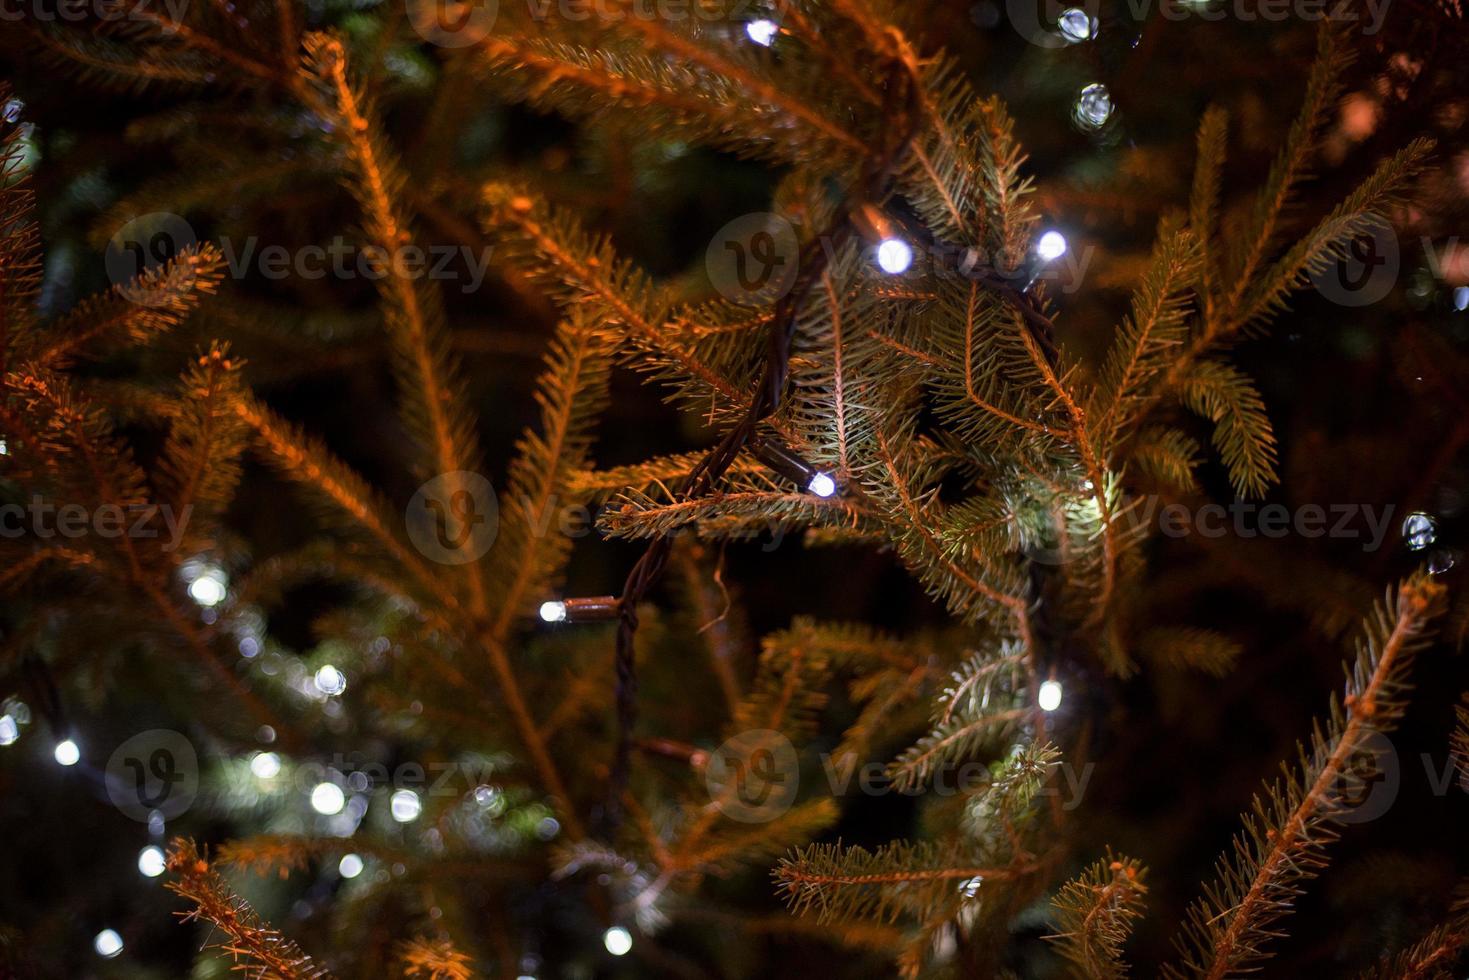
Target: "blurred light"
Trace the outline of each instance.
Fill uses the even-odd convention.
[[[357,877],[364,868],[364,863],[360,856],[354,853],[347,853],[341,859],[337,868],[343,878],[350,879]]]
[[[1404,521],[1402,527],[1402,534],[1406,545],[1410,550],[1417,551],[1422,550],[1435,542],[1436,538],[1436,524],[1430,516],[1421,512],[1416,512],[1409,515]]]
[[[390,799],[390,811],[394,820],[400,823],[412,822],[418,818],[422,809],[421,801],[417,793],[408,789],[402,789],[393,793]]]
[[[973,898],[979,891],[983,882],[983,876],[975,876],[961,881],[959,887],[959,891],[962,896],[966,898]]]
[[[333,665],[327,664],[318,669],[314,676],[314,684],[321,693],[327,696],[333,696],[340,695],[345,690],[346,684],[345,675]]]
[[[545,601],[539,608],[539,616],[545,623],[558,623],[566,620],[566,606],[563,601]]]
[[[887,238],[880,243],[877,250],[877,263],[886,272],[890,274],[900,274],[908,270],[912,264],[913,256],[911,247],[901,239]]]
[[[1469,286],[1459,286],[1454,289],[1453,294],[1453,302],[1454,308],[1458,311],[1464,311],[1469,308]],[[0,454],[4,453],[4,442],[0,439]]]
[[[312,808],[317,812],[324,815],[333,815],[341,811],[345,803],[345,796],[341,788],[331,782],[324,782],[318,784],[312,791],[310,799]]]
[[[779,25],[772,20],[763,18],[747,22],[745,29],[748,37],[757,44],[768,47],[772,45],[775,38],[779,32]]]
[[[19,739],[19,727],[14,717],[8,714],[0,715],[0,746],[9,746]]]
[[[273,778],[280,772],[281,766],[279,756],[272,752],[257,753],[251,760],[250,769],[256,777],[267,780]]]
[[[195,577],[188,584],[188,595],[202,607],[209,608],[219,604],[226,598],[228,577],[222,569],[212,565],[201,567]]]
[[[114,958],[122,952],[124,943],[120,935],[114,929],[104,929],[95,936],[93,945],[97,954],[108,959]]]
[[[1046,680],[1041,684],[1038,692],[1037,703],[1041,709],[1048,712],[1056,710],[1060,706],[1062,699],[1062,687],[1060,683],[1054,680]]]
[[[6,439],[0,436],[0,456],[8,455],[8,445]]]
[[[1085,87],[1079,95],[1073,109],[1073,117],[1083,128],[1100,129],[1112,115],[1114,107],[1111,96],[1106,86],[1100,83],[1094,83]]]
[[[617,956],[622,956],[629,952],[632,946],[632,937],[628,930],[620,926],[615,926],[608,929],[604,934],[604,945],[610,954]]]
[[[1061,33],[1067,40],[1073,43],[1079,43],[1090,39],[1095,35],[1096,25],[1095,20],[1084,10],[1073,7],[1063,11],[1058,21],[1058,26]]]
[[[834,479],[828,474],[818,471],[809,482],[808,489],[812,494],[822,498],[829,498],[836,492],[836,485]]]
[[[63,766],[69,767],[74,765],[80,760],[80,752],[77,743],[71,739],[65,739],[55,745],[54,754],[55,761]]]
[[[137,863],[138,869],[145,877],[154,878],[160,876],[166,870],[166,858],[162,849],[155,845],[148,845],[139,852]]]
[[[1064,236],[1056,230],[1047,230],[1039,239],[1036,248],[1036,253],[1041,260],[1047,262],[1053,261],[1067,252],[1068,244]]]

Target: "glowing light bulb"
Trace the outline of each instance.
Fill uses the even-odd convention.
[[[216,566],[202,566],[188,585],[188,595],[200,606],[210,608],[224,601],[227,595],[228,576],[224,571]]]
[[[767,47],[771,46],[779,31],[779,25],[773,20],[763,18],[748,22],[745,26],[747,35],[754,43]]]
[[[822,498],[829,498],[836,492],[836,483],[830,475],[822,472],[817,472],[812,477],[807,488],[812,494]]]
[[[63,766],[69,767],[75,765],[80,759],[79,747],[75,741],[69,738],[57,743],[54,749],[54,757],[56,762]]]
[[[1041,260],[1047,262],[1053,261],[1067,252],[1068,244],[1065,238],[1059,231],[1049,230],[1042,234],[1037,243],[1036,252]]]
[[[1060,683],[1054,680],[1046,680],[1040,685],[1037,698],[1038,707],[1047,712],[1054,711],[1060,706],[1062,699],[1062,687]]]
[[[138,870],[146,877],[154,878],[163,874],[166,869],[166,858],[162,849],[155,845],[150,845],[143,848],[139,853],[137,861]]]
[[[346,677],[339,669],[332,665],[328,664],[318,669],[314,676],[314,684],[321,693],[327,696],[333,696],[340,695],[346,688]]]
[[[8,444],[5,438],[0,437],[0,456],[8,455]]]
[[[886,272],[890,274],[900,274],[908,270],[912,264],[913,256],[912,249],[906,242],[896,238],[887,238],[880,243],[877,250],[877,263]]]
[[[567,614],[565,602],[555,600],[543,602],[539,609],[539,616],[545,623],[557,623],[565,621]]]
[[[390,799],[390,811],[394,820],[400,823],[408,823],[417,819],[421,813],[422,807],[421,801],[417,793],[408,789],[402,789],[393,793]]]
[[[1102,83],[1094,83],[1087,86],[1081,91],[1073,108],[1073,117],[1080,126],[1089,129],[1099,129],[1104,126],[1113,113],[1114,105],[1108,89]]]
[[[94,938],[94,949],[98,955],[108,959],[114,958],[122,952],[124,945],[121,936],[114,930],[109,928],[101,931]]]
[[[313,788],[310,799],[311,806],[318,813],[329,816],[339,813],[345,805],[345,796],[341,788],[331,782],[322,782]]]
[[[263,780],[268,780],[273,778],[280,772],[281,764],[279,756],[271,752],[262,752],[257,754],[250,760],[250,769],[255,776]]]
[[[0,746],[9,746],[19,739],[19,727],[14,717],[8,714],[0,715]]]
[[[608,952],[615,956],[622,956],[629,952],[632,946],[632,937],[628,930],[620,926],[613,926],[604,933],[604,945]]]
[[[354,853],[347,853],[339,861],[338,870],[343,878],[350,879],[357,877],[364,870],[364,863],[361,857]]]
[[[1464,311],[1469,308],[1469,286],[1460,286],[1455,288],[1452,295],[1453,299],[1453,304],[1456,311]],[[4,441],[0,439],[0,454],[4,454]]]
[[[1061,33],[1069,42],[1076,43],[1085,41],[1095,36],[1096,24],[1093,18],[1084,10],[1075,7],[1064,10],[1058,20],[1058,27]]]
[[[1411,514],[1404,520],[1401,531],[1405,543],[1410,550],[1417,551],[1422,550],[1435,542],[1436,538],[1436,525],[1432,517],[1422,512],[1416,512]]]

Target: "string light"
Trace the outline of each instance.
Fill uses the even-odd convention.
[[[1059,232],[1053,229],[1042,234],[1037,244],[1037,254],[1043,261],[1050,262],[1058,258],[1067,251],[1068,245],[1064,236]]]
[[[122,937],[114,930],[109,928],[103,930],[95,935],[93,945],[96,953],[106,959],[112,959],[119,955],[124,947]]]
[[[148,845],[139,852],[137,866],[141,874],[149,878],[156,878],[163,874],[166,869],[166,858],[162,849],[156,845]]]
[[[1033,248],[1030,260],[1026,268],[1026,279],[1025,290],[1029,290],[1038,280],[1047,267],[1066,253],[1069,247],[1067,240],[1062,233],[1053,228],[1044,232],[1037,240]]]
[[[80,759],[80,748],[74,740],[67,738],[56,744],[53,754],[56,762],[65,767],[74,766]]]
[[[339,813],[345,805],[345,795],[340,787],[331,782],[323,782],[318,784],[313,788],[310,799],[311,806],[317,812],[323,815],[330,816]]]
[[[1040,685],[1037,697],[1037,704],[1043,710],[1049,712],[1054,711],[1060,706],[1062,699],[1062,687],[1060,683],[1052,679],[1048,679]]]
[[[339,874],[346,879],[356,878],[364,869],[364,863],[361,857],[354,853],[347,853],[340,859],[338,867]]]
[[[1094,83],[1082,89],[1073,108],[1073,119],[1084,129],[1098,130],[1104,126],[1112,115],[1114,107],[1110,93],[1104,84]]]
[[[606,930],[603,939],[605,948],[614,956],[623,956],[632,949],[632,936],[628,930],[620,926],[614,926]]]
[[[540,605],[538,615],[542,621],[548,623],[608,621],[618,618],[620,610],[620,602],[614,595],[557,600],[548,600]]]
[[[913,259],[913,252],[908,243],[898,238],[885,238],[879,245],[877,249],[877,260],[879,267],[889,274],[897,275],[906,272],[911,266]]]
[[[1422,512],[1414,512],[1404,520],[1401,532],[1407,547],[1413,551],[1421,551],[1436,541],[1436,525],[1431,516]]]
[[[203,608],[211,608],[224,601],[228,593],[228,577],[224,570],[215,565],[191,564],[185,566],[185,573],[189,578],[187,589],[190,598]]]
[[[767,18],[763,18],[747,22],[745,29],[748,37],[755,43],[765,47],[771,46],[779,32],[779,25],[774,21]]]
[[[279,772],[281,768],[280,757],[274,752],[260,752],[253,756],[250,762],[250,770],[258,779],[267,780],[274,778]]]
[[[1080,8],[1073,7],[1063,11],[1058,21],[1058,27],[1063,37],[1072,43],[1080,43],[1095,37],[1097,25],[1095,18],[1091,17],[1086,11]]]
[[[408,823],[417,819],[421,813],[422,807],[421,801],[417,793],[409,789],[400,789],[392,794],[390,801],[390,810],[392,818],[399,823]]]
[[[818,497],[828,498],[837,492],[837,484],[831,475],[819,470],[777,439],[767,436],[763,436],[751,442],[750,447],[756,458],[777,473],[788,478]]]
[[[9,746],[19,739],[19,727],[15,718],[8,714],[0,715],[0,746]]]
[[[327,664],[318,669],[315,673],[313,680],[317,690],[328,697],[340,695],[344,692],[346,685],[346,677],[340,670],[331,664]]]

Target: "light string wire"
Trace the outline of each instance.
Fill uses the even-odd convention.
[[[830,258],[853,235],[852,199],[880,201],[889,195],[893,171],[919,131],[921,89],[916,65],[895,57],[892,62],[892,76],[884,96],[884,119],[902,112],[902,125],[884,130],[898,135],[877,154],[867,156],[855,187],[830,226],[804,244],[798,256],[798,275],[791,289],[776,303],[767,340],[767,351],[762,377],[746,413],[691,471],[680,497],[685,503],[713,492],[740,452],[750,444],[760,423],[778,409],[787,386],[791,344],[799,311]],[[639,623],[637,607],[665,569],[672,547],[672,536],[664,533],[653,539],[627,576],[619,602],[619,624],[616,640],[615,673],[618,735],[607,797],[599,824],[604,840],[614,837],[622,821],[622,797],[628,785],[633,732],[638,716],[635,641]]]

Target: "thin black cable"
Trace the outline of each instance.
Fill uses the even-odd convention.
[[[825,230],[806,242],[798,256],[798,275],[790,290],[777,302],[770,330],[763,374],[746,413],[691,471],[681,497],[686,502],[711,492],[755,434],[757,426],[779,408],[787,384],[791,346],[800,308],[831,258],[855,233],[850,206],[844,206]],[[637,606],[659,578],[671,553],[672,537],[660,535],[652,540],[628,575],[621,594],[615,658],[615,672],[618,736],[602,820],[603,837],[609,840],[620,826],[623,794],[628,784],[633,730],[637,720],[637,686],[635,640],[639,624]],[[856,185],[862,200],[881,200],[887,196],[892,170],[917,133],[918,114],[913,103],[919,95],[914,71],[904,62],[896,62],[893,81],[885,93],[883,118],[889,118],[903,101],[909,102],[903,125],[886,131],[895,135],[880,155],[868,156]]]

